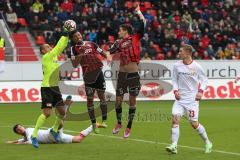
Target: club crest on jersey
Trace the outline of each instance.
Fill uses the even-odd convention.
[[[92,52],[92,49],[90,47],[89,49],[85,49],[84,54],[87,54]]]
[[[190,73],[193,77],[196,73],[196,70],[193,68],[189,68],[190,72]]]
[[[124,48],[128,47],[131,43],[131,41],[129,40],[124,42],[123,42],[121,46],[123,48]]]

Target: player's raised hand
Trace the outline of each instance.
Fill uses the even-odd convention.
[[[195,100],[198,101],[202,99],[203,93],[202,92],[198,92],[196,95],[196,96]]]
[[[180,93],[178,91],[174,91],[174,93],[176,100],[180,100],[181,96],[180,98]]]

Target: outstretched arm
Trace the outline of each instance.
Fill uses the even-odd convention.
[[[142,37],[145,31],[146,25],[146,20],[142,13],[140,9],[140,6],[138,5],[135,10],[135,12],[138,16],[141,21],[141,25],[138,29],[137,27],[137,33],[139,33]]]
[[[68,44],[69,39],[68,36],[62,36],[55,47],[46,55],[50,58],[53,58],[61,54],[67,46]]]
[[[17,140],[11,141],[7,141],[4,143],[11,144],[29,144],[29,142],[24,139],[21,139]]]

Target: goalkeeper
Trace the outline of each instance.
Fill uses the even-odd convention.
[[[35,127],[31,136],[31,139],[33,147],[38,148],[39,146],[37,138],[39,128],[43,126],[48,117],[50,117],[52,110],[53,106],[54,108],[55,106],[58,113],[58,115],[53,126],[50,130],[50,132],[54,138],[56,142],[59,142],[59,136],[58,129],[59,125],[64,118],[65,116],[65,110],[61,92],[60,91],[58,84],[59,80],[59,65],[57,61],[58,54],[59,56],[67,46],[69,41],[68,32],[70,32],[70,28],[69,23],[65,23],[63,29],[64,30],[63,34],[58,42],[54,48],[50,47],[50,45],[48,44],[44,44],[40,46],[40,51],[42,55],[42,60],[43,78],[41,86],[41,91],[42,103],[41,110],[42,108],[42,113],[38,118]]]

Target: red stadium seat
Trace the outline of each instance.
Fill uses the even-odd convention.
[[[108,36],[108,38],[109,42],[114,43],[114,36]]]
[[[152,16],[156,16],[157,15],[157,11],[153,9],[152,10],[151,8],[150,13]]]
[[[125,3],[125,7],[128,7],[126,8],[131,9],[133,7],[133,3],[130,1],[126,1]]]
[[[45,38],[42,36],[37,36],[35,42],[37,45],[41,45],[46,43]]]
[[[25,27],[29,26],[28,25],[25,19],[23,18],[18,18],[18,23]]]
[[[147,10],[148,9],[152,8],[152,6],[151,2],[147,2],[149,1],[145,2],[144,1],[144,6]]]

